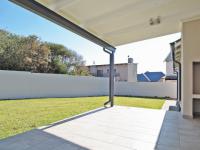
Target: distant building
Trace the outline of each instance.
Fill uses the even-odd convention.
[[[137,82],[137,64],[135,63],[133,63],[133,59],[131,58],[129,58],[128,61],[128,63],[124,63],[116,64],[114,65],[114,69],[115,81],[122,81],[133,82]],[[103,65],[93,65],[87,66],[91,75],[98,77],[108,77],[110,72],[109,65],[107,64]]]
[[[162,72],[151,72],[147,71],[147,72],[140,74],[137,75],[137,81],[140,82],[162,82],[163,81],[163,77],[166,75]]]
[[[166,62],[166,76],[170,75],[174,75],[173,61],[172,55],[172,51],[170,51],[170,52],[167,56],[164,61]]]
[[[177,67],[174,63],[173,56],[173,52],[172,49],[164,61],[166,62],[166,72],[165,81],[176,82],[177,78],[177,73],[175,72],[179,70],[176,70]],[[180,43],[181,40],[180,39],[176,41],[176,48],[179,50],[175,52],[179,52],[176,54],[177,57],[178,55],[178,59],[180,59],[179,54],[180,56],[179,51],[180,52],[179,48],[180,50],[180,45],[181,41]]]

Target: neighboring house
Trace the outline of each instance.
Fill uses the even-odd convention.
[[[179,39],[171,43],[170,44],[172,55],[173,63],[173,67],[172,67],[174,72],[176,72],[176,77],[177,75],[176,79],[177,85],[177,99],[179,103],[181,100],[181,81],[182,83],[181,78],[182,78],[181,71],[181,50],[182,52],[181,43],[181,39]],[[193,73],[193,77],[195,76]],[[178,105],[179,107],[180,109],[180,105]],[[199,79],[199,74],[198,77]]]
[[[146,75],[142,73],[143,74],[138,74],[137,77],[137,81],[140,82],[149,82],[151,81],[147,78],[149,77],[144,76]]]
[[[170,51],[170,52],[164,61],[166,62],[166,76],[170,75],[174,75],[173,61],[172,55],[172,51]]]
[[[115,81],[122,81],[133,82],[137,82],[137,64],[135,63],[133,63],[133,59],[131,58],[129,58],[128,63],[124,63],[116,64],[114,65],[114,69]],[[103,65],[93,65],[87,66],[91,75],[98,77],[108,77],[110,72],[109,65],[107,64]]]
[[[163,72],[151,72],[147,71],[147,72],[140,74],[137,75],[137,81],[140,82],[162,82],[163,78],[165,75]]]
[[[173,53],[172,49],[164,61],[166,62],[166,74],[165,81],[176,82],[177,78],[177,72],[176,74],[177,70],[175,68],[177,67],[174,63],[173,59],[174,55],[174,51]],[[176,41],[176,45],[177,43],[178,45],[175,47],[178,48],[179,50],[180,46],[179,47],[180,43],[181,40],[180,39]]]
[[[174,42],[170,44],[174,44],[174,49],[172,49],[170,50],[174,52],[172,53],[173,55],[172,59],[174,56],[174,61],[181,63],[181,39],[179,39]],[[174,62],[174,63],[173,67],[174,71],[179,71],[179,65],[178,67],[177,63]]]

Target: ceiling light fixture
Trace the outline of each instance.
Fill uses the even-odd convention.
[[[159,16],[155,18],[150,18],[149,23],[151,26],[160,24],[161,22],[160,16]]]

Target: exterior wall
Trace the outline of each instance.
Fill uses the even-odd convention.
[[[166,62],[166,75],[173,75],[174,74],[173,67],[173,61],[168,61],[170,62]]]
[[[87,77],[79,76],[72,76],[53,74],[45,74],[25,72],[9,71],[0,71],[0,99],[11,99],[26,98],[49,97],[68,97],[89,96],[104,95],[108,95],[108,89],[109,91],[108,84],[109,86],[108,79],[108,78]]]
[[[177,81],[175,80],[165,80],[162,82],[173,83],[177,83]]]
[[[45,74],[25,72],[9,71],[0,71],[0,99],[12,99],[29,98],[52,97],[72,97],[89,96],[93,96],[108,95],[109,88],[108,87],[108,78],[88,77],[78,76],[74,76],[51,74]],[[167,97],[176,98],[176,84],[168,83],[158,83],[156,82],[152,83],[146,82],[148,83],[128,82],[115,82],[115,95],[139,96],[160,97]]]
[[[200,61],[200,19],[191,21],[187,22],[184,22],[182,25],[182,46],[183,44],[182,51],[182,96],[182,112],[183,116],[192,117],[193,117],[193,74],[192,65],[194,61]]]
[[[89,71],[92,75],[97,76],[97,67],[95,66],[91,66],[90,68],[89,66]]]
[[[177,94],[176,89],[176,83],[172,83],[158,82],[133,82],[135,83],[127,82],[117,82],[119,83],[115,83],[115,95],[134,96],[139,96],[156,97],[165,97],[176,98]]]
[[[129,63],[125,64],[119,64],[115,65],[114,69],[116,70],[115,75],[115,81],[126,81],[130,80],[131,82],[135,82],[137,78],[137,64],[132,64],[134,63],[128,64]],[[108,77],[109,75],[109,71],[107,70],[111,70],[110,69],[109,65],[95,65],[97,66],[93,65],[95,66],[90,66],[89,69],[90,73],[95,76],[97,76],[97,70],[102,70],[103,72],[103,77]]]
[[[132,63],[128,63],[126,64],[116,64],[114,68],[116,70],[115,75],[115,81],[121,81],[136,82],[137,80],[137,64]],[[109,72],[106,70],[109,70],[109,65],[93,65],[95,66],[90,66],[89,69],[90,73],[95,76],[97,76],[97,70],[102,70],[103,72],[103,77],[107,77],[109,76]]]
[[[128,79],[128,65],[116,65],[114,69],[116,69],[116,73],[120,74],[119,75],[119,77],[118,81],[127,81]]]
[[[132,63],[128,63],[128,77],[127,81],[130,82],[137,82],[137,64]]]
[[[96,71],[99,70],[103,70],[103,77],[108,77],[109,76],[109,72],[106,70],[109,70],[109,66],[96,66]],[[96,74],[97,76],[97,73]]]

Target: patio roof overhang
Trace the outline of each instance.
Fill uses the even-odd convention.
[[[181,32],[181,22],[187,21],[195,18],[200,18],[200,0],[124,0],[126,1],[118,0],[9,0],[16,3],[60,25],[81,36],[103,47],[105,52],[110,53],[110,69],[109,92],[109,101],[113,107],[114,85],[114,53],[117,46],[129,43],[166,35],[178,32]]]
[[[147,39],[174,33],[181,31],[181,26],[180,22],[191,18],[200,15],[200,0],[127,0],[123,1],[119,0],[11,0],[46,17],[47,18],[52,20],[52,18],[48,18],[43,10],[40,12],[33,9],[35,2],[47,8],[53,12],[68,20],[72,23],[76,25],[82,29],[86,31],[87,35],[85,37],[95,42],[100,41],[101,46],[106,45],[112,49],[117,46],[133,42]],[[57,19],[56,22],[60,24]],[[93,34],[96,38],[92,37]],[[55,22],[55,17],[53,20]]]

